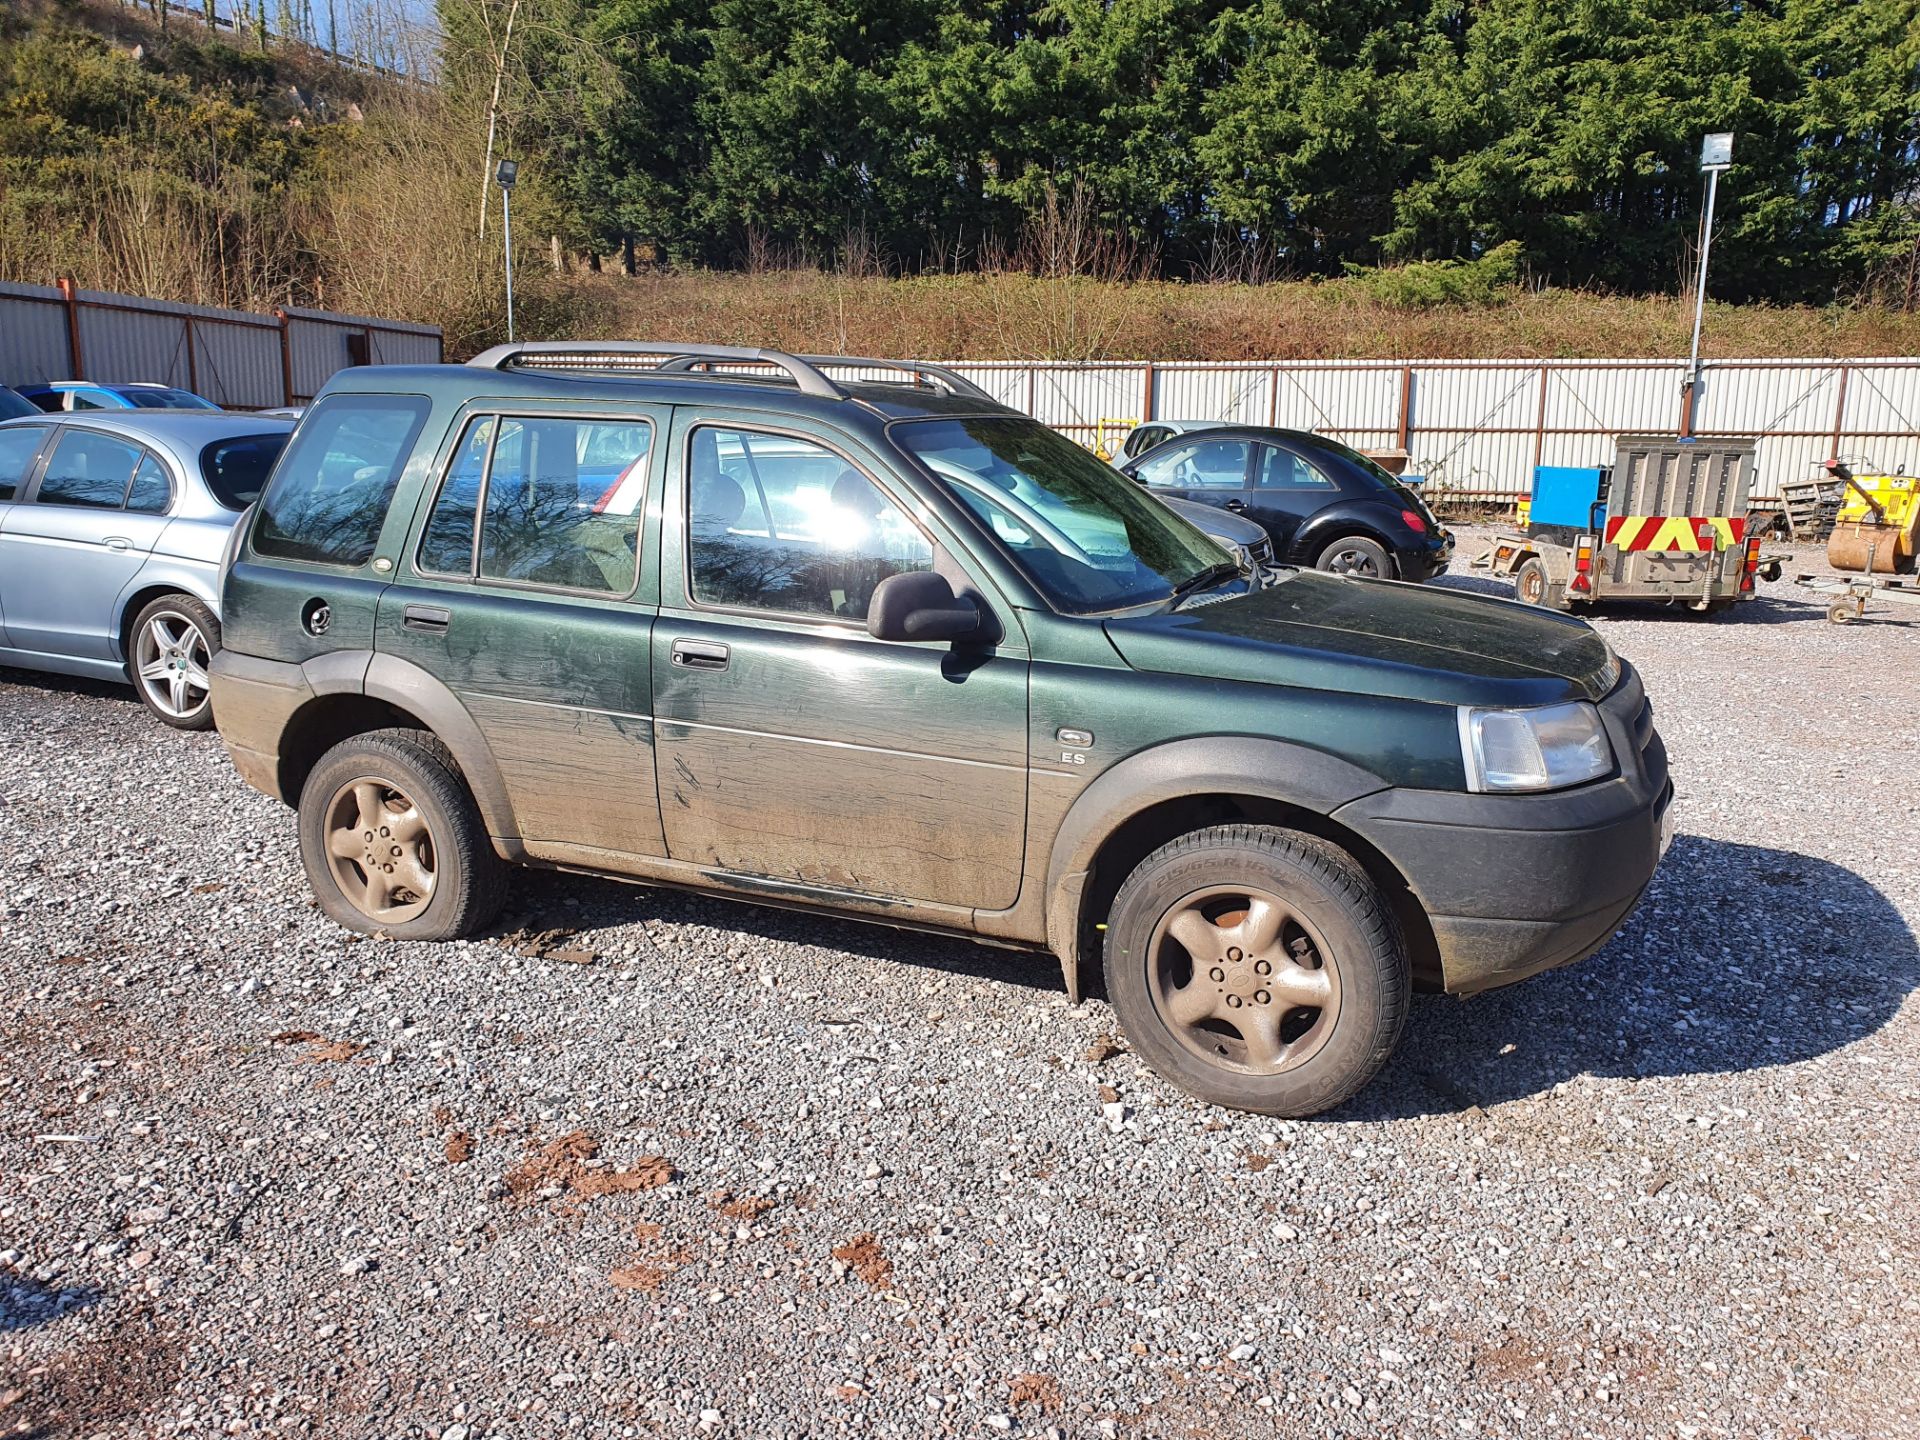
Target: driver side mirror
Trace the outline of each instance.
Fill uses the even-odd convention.
[[[868,608],[867,630],[876,639],[898,641],[954,641],[972,638],[982,631],[981,613],[971,600],[957,596],[945,577],[930,571],[895,574],[880,582],[874,589]]]

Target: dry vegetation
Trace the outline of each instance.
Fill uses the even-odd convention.
[[[1394,304],[1360,281],[1219,285],[1002,274],[887,279],[787,269],[765,273],[580,274],[545,282],[554,320],[578,337],[682,339],[953,359],[1110,359],[1211,360],[1330,358],[1564,357],[1685,356],[1692,308],[1682,299],[1614,297],[1571,291],[1513,289],[1489,301],[1430,305]],[[1709,306],[1705,349],[1715,357],[1803,357],[1913,354],[1920,350],[1920,314],[1870,308]]]

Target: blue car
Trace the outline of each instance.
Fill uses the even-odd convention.
[[[205,398],[180,388],[154,383],[103,384],[80,381],[57,381],[19,387],[19,393],[42,411],[51,413],[102,410],[171,409],[217,411],[221,408]]]

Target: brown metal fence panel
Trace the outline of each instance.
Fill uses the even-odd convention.
[[[355,363],[436,363],[444,357],[440,330],[435,327],[297,308],[265,315],[82,290],[64,281],[53,287],[0,283],[0,383],[24,384],[63,379],[87,379],[106,383],[161,382],[188,388],[230,409],[260,409],[309,400],[336,370]]]
[[[62,291],[55,287],[0,282],[0,383],[30,383],[69,377],[71,370],[66,301]]]
[[[284,321],[290,393],[286,403],[306,403],[335,371],[356,364],[398,364],[437,363],[443,359],[442,335],[436,327],[290,307],[276,313]]]

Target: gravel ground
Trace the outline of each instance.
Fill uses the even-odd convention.
[[[1639,912],[1599,957],[1475,1002],[1416,998],[1408,1039],[1378,1084],[1331,1118],[1290,1124],[1211,1110],[1171,1091],[1118,1045],[1105,1002],[1068,1007],[1050,963],[958,943],[581,878],[522,874],[495,937],[453,948],[353,939],[314,911],[296,861],[291,816],[240,784],[215,738],[162,731],[124,690],[0,672],[0,829],[9,843],[0,924],[0,1432],[55,1436],[279,1433],[339,1436],[788,1435],[1890,1436],[1919,1434],[1920,1084],[1920,863],[1913,810],[1920,627],[1828,625],[1814,600],[1785,582],[1723,621],[1625,614],[1598,622],[1654,693],[1680,791],[1680,836]]]

